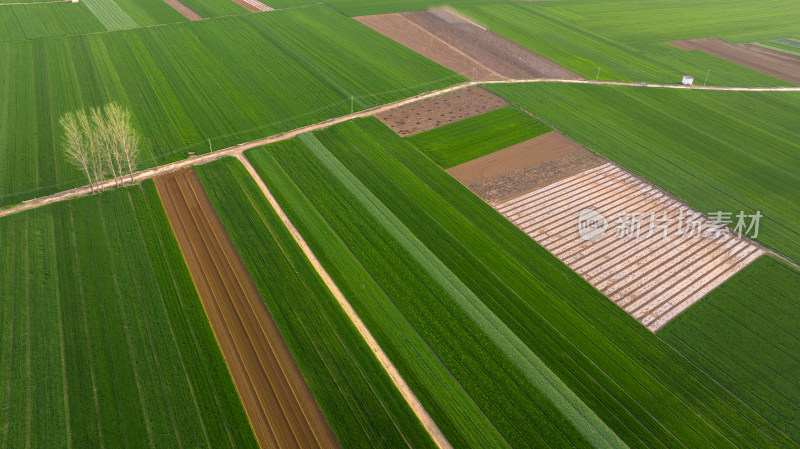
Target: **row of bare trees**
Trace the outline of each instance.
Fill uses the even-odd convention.
[[[62,145],[70,161],[84,172],[94,193],[98,184],[111,176],[119,186],[127,173],[132,181],[140,151],[138,137],[132,125],[130,112],[116,103],[110,103],[101,108],[92,108],[87,111],[81,110],[65,114],[60,121],[64,132]]]

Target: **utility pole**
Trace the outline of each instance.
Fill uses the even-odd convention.
[[[208,141],[209,147],[209,152],[210,152],[214,151],[212,149],[211,140],[209,137]]]
[[[354,112],[354,98],[355,97],[351,96],[351,116]]]
[[[706,85],[710,72],[710,68],[707,72],[706,78],[705,78],[703,86],[707,86]]]
[[[596,82],[600,81],[599,80],[600,67],[598,67],[596,77]]]

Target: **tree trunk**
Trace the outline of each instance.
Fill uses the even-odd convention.
[[[87,178],[89,181],[90,189],[92,194],[96,193],[95,192],[94,188],[94,184],[92,182],[91,176],[89,170],[87,166],[84,166],[84,169],[87,176]]]

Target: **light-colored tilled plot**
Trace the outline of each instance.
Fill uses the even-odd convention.
[[[214,332],[261,448],[337,448],[338,444],[257,289],[214,210],[194,171],[189,169],[155,178],[156,186]]]
[[[672,319],[762,254],[761,249],[747,239],[739,237],[655,187],[613,164],[607,163],[496,205],[496,209],[581,276],[652,331],[656,331]],[[590,241],[591,234],[579,232],[579,224],[588,225],[586,218],[595,218],[595,229],[603,229],[601,215],[607,221],[605,232]]]
[[[257,0],[232,0],[236,3],[248,10],[252,12],[256,12],[273,11],[273,8]]]

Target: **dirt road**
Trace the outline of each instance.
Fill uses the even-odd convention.
[[[137,182],[179,169],[208,163],[225,156],[237,156],[247,150],[272,143],[290,139],[304,133],[322,129],[354,119],[372,116],[407,105],[474,86],[497,84],[556,83],[569,84],[608,85],[644,88],[658,88],[725,91],[756,92],[772,91],[777,92],[800,92],[800,87],[742,87],[688,86],[669,84],[646,84],[626,82],[579,80],[522,79],[518,80],[466,82],[439,90],[426,93],[367,110],[327,120],[273,136],[244,143],[209,153],[137,172],[133,174],[133,181]],[[88,185],[27,201],[11,207],[0,209],[0,217],[5,216],[92,193]],[[99,187],[108,189],[116,187],[113,179],[99,183]]]
[[[257,439],[262,448],[333,449],[340,447],[337,442],[256,287],[212,206],[198,178],[191,168],[155,178],[157,189],[180,247]]]

